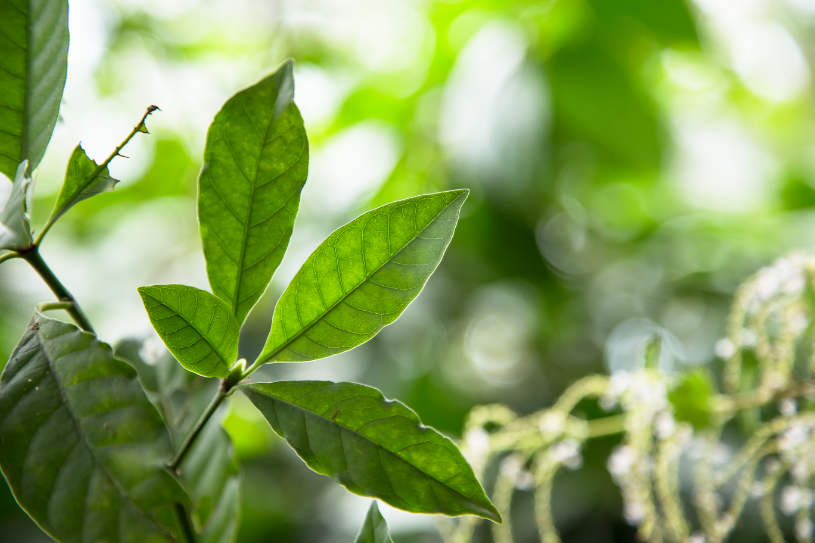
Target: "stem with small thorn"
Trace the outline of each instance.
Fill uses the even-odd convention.
[[[101,173],[102,174],[115,157],[122,156],[120,152],[138,132],[147,133],[147,129],[145,124],[146,119],[155,111],[160,109],[156,106],[151,104],[147,109],[139,121],[125,138],[104,161],[100,164],[96,168],[86,181],[83,190],[91,185]],[[59,215],[52,215],[39,234],[34,242],[34,246],[39,246],[44,237],[59,217]]]

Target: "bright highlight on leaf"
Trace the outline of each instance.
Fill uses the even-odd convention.
[[[394,543],[390,535],[387,524],[380,512],[376,501],[373,501],[371,504],[360,532],[354,543]]]
[[[141,287],[138,289],[154,328],[181,365],[190,371],[206,377],[226,377],[238,354],[239,326],[224,301],[205,291],[185,285],[157,285]]]
[[[0,133],[0,172],[13,179],[18,164],[25,159],[29,161],[29,173],[37,167],[51,137],[59,112],[60,103],[66,78],[68,42],[68,0],[3,0],[0,5],[0,102],[2,129]]]
[[[268,420],[275,431],[287,440],[312,470],[331,477],[354,493],[378,498],[396,507],[413,512],[453,515],[474,514],[500,523],[500,515],[483,491],[471,468],[453,443],[433,429],[423,426],[415,413],[399,402],[387,400],[374,388],[353,383],[336,383],[324,381],[281,381],[240,387],[243,391]]]
[[[28,167],[28,161],[23,161],[18,166],[9,197],[0,211],[0,249],[15,250],[29,248],[33,242],[30,230],[28,203],[32,181],[26,174]]]
[[[308,163],[308,144],[301,116],[293,101],[292,61],[287,61],[275,72],[258,83],[238,93],[227,101],[210,126],[204,156],[204,166],[199,179],[198,214],[209,279],[213,292],[227,303],[241,324],[251,308],[264,292],[288,245],[299,204],[300,192],[306,180]]]
[[[468,194],[468,190],[454,190],[411,198],[385,205],[364,214],[332,233],[307,259],[278,302],[267,342],[259,358],[260,362],[313,360],[342,352],[364,343],[397,318],[418,294],[439,263],[454,233],[460,209]]]
[[[101,167],[87,155],[81,145],[77,145],[71,156],[67,167],[64,181],[49,219],[49,223],[53,222],[74,205],[79,202],[100,193],[112,190],[119,181],[111,176],[107,167]]]
[[[182,489],[162,466],[170,452],[169,437],[159,414],[146,398],[134,370],[126,363],[113,357],[110,347],[72,325],[36,314],[0,377],[0,466],[18,502],[47,533],[59,541],[174,542],[172,503],[189,501]]]

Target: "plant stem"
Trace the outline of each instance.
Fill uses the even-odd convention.
[[[192,526],[189,516],[189,514],[185,506],[181,503],[173,503],[175,515],[185,539],[186,543],[195,543],[196,541],[195,533]]]
[[[624,432],[625,428],[626,414],[615,415],[593,419],[587,421],[585,438],[590,439],[613,435]]]
[[[139,121],[125,138],[103,162],[99,164],[87,179],[82,189],[75,198],[74,203],[81,197],[81,193],[95,181],[100,174],[102,174],[113,159],[117,156],[125,156],[120,154],[121,151],[137,133],[142,132],[147,133],[145,122],[148,116],[159,109],[156,105],[150,105]],[[39,234],[34,242],[34,246],[39,246],[43,238],[60,216],[61,215],[52,215]]]
[[[15,251],[11,251],[2,255],[0,255],[0,263],[1,263],[7,260],[20,257],[19,253]]]
[[[67,302],[71,305],[65,309],[80,328],[91,333],[95,332],[90,322],[73,296],[54,274],[42,258],[36,245],[23,251],[18,252],[19,256],[25,260],[31,265],[61,302]]]
[[[195,440],[203,429],[206,424],[225,398],[229,389],[222,382],[222,385],[205,410],[199,418],[190,433],[184,441],[179,449],[167,465],[167,467],[172,473],[177,474],[179,466],[190,449]]]

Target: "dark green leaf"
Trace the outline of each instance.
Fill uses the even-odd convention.
[[[669,391],[668,398],[672,406],[676,420],[689,423],[696,429],[703,429],[711,426],[713,422],[713,406],[712,399],[715,391],[708,375],[701,371],[695,371],[684,375],[674,388]]]
[[[357,538],[355,543],[394,543],[390,535],[387,524],[380,512],[376,501],[373,501],[366,516],[363,526]]]
[[[44,153],[56,122],[66,77],[68,44],[68,0],[3,0],[0,5],[0,104],[0,171],[12,179],[19,162],[28,159],[30,172],[37,167]]]
[[[469,465],[452,442],[434,430],[422,425],[417,415],[401,403],[384,399],[379,390],[359,384],[318,381],[281,382],[243,386],[242,390],[264,415],[277,433],[286,439],[312,470],[330,476],[355,493],[379,498],[394,506],[408,511],[452,515],[473,514],[500,522],[500,515],[485,494]]]
[[[208,423],[185,458],[181,468],[181,478],[196,505],[192,512],[193,524],[197,533],[197,543],[230,543],[235,540],[240,522],[240,480],[231,440],[219,423],[219,416],[217,413]],[[151,355],[142,342],[135,340],[125,340],[116,346],[116,353],[131,362],[137,370],[150,399],[163,415],[170,429],[172,439],[176,447],[188,435],[197,418],[217,391],[218,383],[209,379],[204,379],[182,369],[166,351]]]
[[[300,193],[306,179],[308,163],[308,144],[301,116],[293,101],[292,61],[284,64],[274,73],[228,100],[216,116],[209,129],[204,156],[204,166],[199,179],[198,214],[208,275],[213,292],[227,302],[240,324],[265,290],[287,247],[298,208]]]
[[[74,150],[70,158],[66,171],[65,178],[50,218],[48,222],[53,222],[68,210],[72,206],[81,201],[103,192],[113,190],[118,180],[110,176],[108,168],[99,166],[96,162],[89,158],[79,144]]]
[[[238,352],[239,327],[226,304],[220,299],[205,291],[185,285],[156,285],[143,287],[138,289],[154,328],[181,365],[190,371],[206,377],[226,377],[232,364],[236,361]]]
[[[31,246],[33,241],[30,230],[28,202],[30,198],[29,194],[33,181],[26,175],[27,160],[19,164],[8,200],[0,211],[0,249],[14,250],[27,248]]]
[[[35,315],[0,378],[0,466],[18,502],[49,535],[62,542],[108,541],[113,542],[174,542],[172,503],[189,501],[182,489],[162,466],[171,453],[167,431],[158,413],[145,396],[134,369],[112,355],[110,347],[72,325]]]
[[[334,232],[310,255],[281,297],[275,310],[271,331],[259,360],[263,362],[274,361],[304,361],[325,357],[356,347],[371,338],[381,329],[395,320],[418,294],[439,263],[453,235],[461,207],[468,194],[466,189],[419,196],[392,203],[367,212]]]

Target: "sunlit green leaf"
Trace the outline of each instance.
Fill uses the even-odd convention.
[[[453,235],[461,207],[468,194],[466,189],[419,196],[392,203],[367,212],[334,232],[309,256],[280,299],[275,310],[271,331],[259,361],[306,361],[329,356],[355,347],[367,341],[386,325],[394,321],[418,294],[439,263]]]
[[[239,326],[224,302],[208,292],[187,285],[156,285],[142,287],[138,289],[154,328],[181,365],[190,371],[206,377],[226,377],[231,366],[236,360],[238,351]]]
[[[111,176],[107,167],[101,167],[87,155],[79,144],[74,150],[69,160],[64,180],[49,221],[53,222],[68,210],[72,206],[81,201],[103,192],[112,190],[119,181]]]
[[[372,501],[363,525],[355,543],[394,543],[390,535],[387,524],[380,512],[376,501]]]
[[[55,126],[66,77],[68,44],[68,0],[3,0],[0,4],[0,102],[0,171],[12,179],[20,161],[28,159],[30,172],[39,164]]]
[[[36,315],[11,357],[0,379],[0,466],[18,502],[39,525],[55,539],[65,542],[105,541],[116,542],[174,542],[172,503],[189,501],[182,489],[163,467],[171,451],[168,434],[159,414],[145,396],[134,369],[112,355],[110,347],[72,325]]]
[[[301,116],[293,101],[292,61],[288,61],[272,74],[253,86],[238,93],[226,102],[209,128],[204,156],[204,166],[199,179],[198,214],[208,275],[213,292],[227,302],[240,323],[265,290],[287,247],[299,204],[300,193],[306,179],[308,163],[308,144]]]
[[[452,515],[473,514],[500,522],[500,515],[485,494],[471,468],[453,443],[433,429],[423,426],[415,413],[399,402],[386,400],[378,390],[364,385],[321,381],[281,382],[244,386],[240,388],[265,416],[275,431],[287,440],[312,470],[333,478],[354,493],[375,497],[407,511]]]
[[[33,244],[30,229],[28,203],[30,198],[29,194],[33,181],[26,175],[27,160],[19,164],[8,200],[0,211],[0,249],[14,250],[28,248]]]
[[[235,540],[240,522],[240,478],[231,440],[220,424],[220,417],[217,413],[206,425],[182,463],[180,473],[182,482],[188,490],[196,506],[192,510],[192,518],[197,534],[197,543],[229,543]],[[189,433],[197,418],[215,394],[219,383],[210,379],[204,379],[182,369],[167,352],[161,349],[159,353],[151,354],[142,341],[129,339],[121,342],[116,346],[116,353],[130,362],[136,369],[150,399],[162,414],[170,430],[175,449]]]

